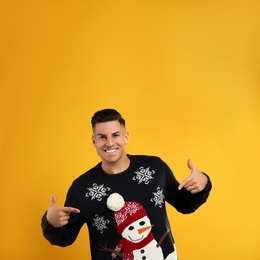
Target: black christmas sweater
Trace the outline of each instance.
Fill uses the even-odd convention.
[[[126,171],[116,174],[108,174],[103,171],[100,163],[76,179],[72,184],[67,194],[65,206],[74,207],[80,209],[80,213],[71,213],[68,224],[60,228],[55,228],[49,224],[46,218],[46,212],[42,219],[42,229],[45,237],[52,245],[67,246],[74,242],[80,230],[85,222],[88,226],[90,241],[91,256],[93,260],[104,260],[115,259],[132,260],[136,259],[157,260],[177,260],[175,245],[166,211],[165,201],[169,203],[178,211],[185,214],[194,212],[199,206],[206,202],[212,186],[208,176],[208,182],[204,190],[196,194],[192,194],[185,189],[178,190],[179,183],[175,178],[171,170],[164,161],[159,158],[154,156],[132,155],[127,155],[130,159],[130,165]]]

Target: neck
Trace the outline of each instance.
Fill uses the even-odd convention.
[[[103,161],[101,162],[101,166],[104,172],[108,174],[116,174],[120,173],[124,171],[128,168],[130,164],[130,160],[126,154],[118,161],[114,162]]]

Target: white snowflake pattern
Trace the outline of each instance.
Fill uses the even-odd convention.
[[[135,202],[127,202],[124,207],[125,208],[122,208],[120,212],[118,212],[115,216],[116,223],[120,225],[122,223],[129,217],[127,216],[133,216],[131,215],[136,214],[139,209],[141,209],[142,206],[139,204]]]
[[[104,230],[104,229],[108,229],[107,224],[109,224],[109,220],[105,220],[103,215],[101,218],[97,213],[95,216],[95,218],[93,218],[94,224],[93,222],[93,226],[97,228],[97,232],[98,231],[102,234]]]
[[[101,201],[103,197],[107,196],[109,195],[105,192],[110,190],[110,188],[108,187],[106,188],[105,189],[104,184],[98,185],[95,183],[94,183],[91,188],[86,188],[90,191],[86,194],[87,197],[91,197],[91,200],[95,199],[99,201]]]
[[[127,215],[123,213],[119,212],[119,213],[115,215],[116,224],[117,222],[118,224],[119,225],[124,222],[127,218]]]
[[[152,200],[149,201],[154,202],[154,206],[158,206],[157,205],[161,208],[164,202],[164,198],[163,189],[160,189],[160,187],[157,187],[157,191],[155,192],[153,192],[154,197],[150,199]]]
[[[136,175],[136,176],[133,177],[133,180],[138,181],[138,184],[142,183],[146,183],[144,184],[148,185],[150,180],[155,178],[152,177],[152,176],[155,172],[154,170],[150,170],[150,167],[145,168],[141,166],[139,169],[139,171],[135,171]]]

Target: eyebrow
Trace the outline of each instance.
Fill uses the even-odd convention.
[[[117,131],[113,133],[111,134],[113,135],[122,133],[119,131]],[[107,136],[105,134],[99,133],[96,135],[101,136]]]

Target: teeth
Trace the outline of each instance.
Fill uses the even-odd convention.
[[[107,153],[112,153],[116,152],[116,149],[112,149],[114,150],[106,150]]]

